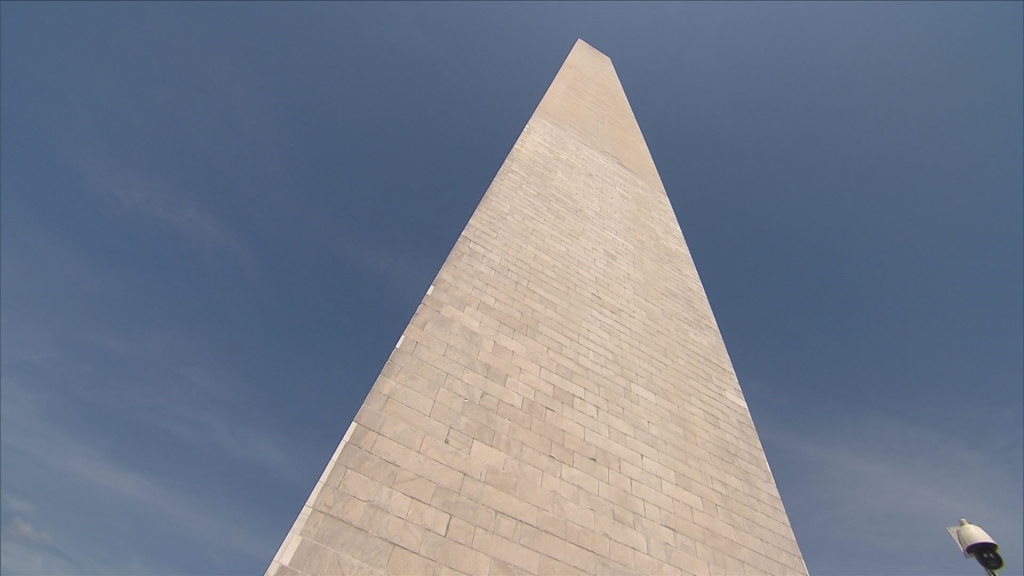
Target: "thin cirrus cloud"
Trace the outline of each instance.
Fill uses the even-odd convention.
[[[17,378],[6,378],[3,389],[2,416],[3,428],[2,441],[5,461],[18,468],[59,479],[67,493],[50,498],[60,505],[62,499],[118,503],[110,510],[114,514],[125,514],[128,506],[131,515],[154,519],[180,538],[209,541],[243,556],[260,557],[265,548],[246,520],[244,508],[232,511],[219,506],[211,507],[195,499],[185,486],[175,485],[110,451],[116,444],[102,432],[65,425],[67,412],[74,409],[65,396],[28,385]],[[67,527],[34,528],[19,515],[10,521],[8,536],[52,557],[42,566],[52,566],[60,560],[72,560],[86,571],[99,569],[120,572],[125,568],[108,556],[95,557],[89,552],[90,538]],[[42,481],[40,492],[31,496],[4,493],[4,506],[29,517],[35,510],[32,499],[47,498],[46,488],[52,481]],[[130,548],[145,550],[146,541],[127,525],[119,527],[104,526],[108,537],[125,537]],[[14,477],[4,484],[21,491],[34,489],[24,477]],[[219,444],[225,457],[238,457],[244,448],[227,442]],[[288,464],[276,459],[270,465],[271,471],[286,473]],[[62,552],[55,555],[53,547],[58,547]],[[14,554],[25,551],[15,546]]]
[[[97,164],[82,163],[78,163],[84,170],[95,189],[112,197],[125,209],[160,222],[183,239],[209,257],[225,253],[233,256],[243,263],[251,260],[237,233],[181,190],[152,178],[146,178],[129,170],[104,168]]]
[[[855,410],[836,420],[830,432],[810,434],[796,426],[763,421],[759,429],[773,462],[784,461],[786,469],[800,469],[800,475],[787,474],[782,485],[783,496],[798,493],[802,496],[785,500],[801,542],[801,546],[812,573],[837,574],[859,569],[863,574],[944,574],[957,556],[949,551],[953,544],[943,530],[963,515],[983,525],[1003,543],[1010,571],[1024,564],[1018,543],[1024,538],[1019,519],[1022,508],[1020,459],[1005,442],[976,444],[960,433],[963,423],[951,422],[948,430],[937,430],[869,411]],[[993,417],[991,424],[1019,437],[1020,419],[1008,413]],[[822,555],[826,542],[841,539],[849,543],[849,553]],[[880,566],[871,560],[871,554],[901,559],[901,564]]]
[[[24,537],[19,529],[15,529],[15,520],[11,520],[0,534],[0,562],[4,574],[67,574],[84,572],[85,568],[81,563],[56,546],[49,542],[43,543]]]
[[[95,328],[85,329],[72,323],[54,322],[62,327],[63,338],[34,341],[24,338],[31,330],[13,329],[5,320],[4,363],[10,373],[26,372],[32,375],[32,387],[16,375],[5,379],[5,395],[10,396],[12,421],[30,424],[23,412],[40,412],[47,398],[53,402],[102,403],[109,409],[138,420],[137,425],[157,430],[195,448],[214,451],[218,456],[249,465],[288,482],[301,481],[293,475],[296,468],[295,450],[285,448],[280,437],[269,433],[261,423],[271,419],[269,414],[253,422],[232,416],[232,408],[245,394],[245,388],[236,376],[221,369],[204,365],[205,360],[193,351],[195,346],[182,341],[186,337],[151,335],[129,338]],[[117,362],[138,365],[137,372],[144,372],[142,366],[155,367],[156,373],[142,381],[136,376],[125,378],[97,373],[79,359],[85,354],[84,350],[101,353]],[[20,438],[18,428],[12,423],[12,438]],[[180,358],[188,359],[181,367],[172,364]]]
[[[188,572],[188,562],[180,562],[172,569],[153,557],[154,536],[134,527],[144,525],[163,533],[163,541],[194,549],[193,567],[218,565],[207,555],[245,557],[258,564],[277,534],[264,528],[244,490],[209,501],[209,495],[197,495],[183,475],[204,478],[223,474],[224,468],[243,469],[260,479],[261,485],[288,486],[306,484],[297,474],[304,451],[284,436],[273,433],[271,414],[256,418],[250,407],[241,418],[236,407],[247,396],[239,378],[211,363],[196,351],[203,348],[203,337],[165,333],[131,335],[106,327],[86,324],[53,310],[37,324],[22,322],[20,313],[1,317],[3,379],[2,395],[3,517],[3,573],[21,574],[90,573],[126,574]],[[96,285],[116,291],[118,286],[85,260]],[[121,539],[129,552],[122,556],[100,542]],[[90,358],[104,357],[115,370],[99,368]],[[54,514],[61,509],[77,510],[71,518]],[[126,437],[124,429],[136,430]]]
[[[14,532],[19,538],[35,543],[49,542],[51,538],[48,532],[36,529],[31,525],[19,516],[15,516],[11,521],[9,525],[10,530]]]

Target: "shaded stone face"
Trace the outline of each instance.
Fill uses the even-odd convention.
[[[608,57],[578,41],[449,255],[271,565],[267,574],[806,574],[806,570],[708,301],[650,154]]]

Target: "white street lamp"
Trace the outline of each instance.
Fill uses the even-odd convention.
[[[988,576],[996,576],[996,571],[1003,567],[1003,560],[998,551],[998,544],[979,526],[971,524],[965,519],[960,519],[959,526],[946,528],[966,558],[974,557],[985,570]]]

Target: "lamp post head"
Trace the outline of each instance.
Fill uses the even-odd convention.
[[[947,528],[965,557],[974,557],[981,566],[986,569],[987,573],[991,574],[1003,567],[1003,560],[998,552],[998,545],[991,536],[980,527],[969,522],[965,519],[960,519],[958,526]]]

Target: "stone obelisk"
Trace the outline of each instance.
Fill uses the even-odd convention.
[[[576,43],[434,280],[267,571],[269,575],[360,574],[803,574],[807,571],[721,336],[664,187],[610,60],[580,39]]]

